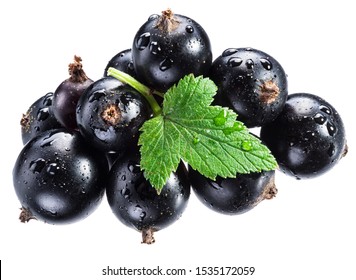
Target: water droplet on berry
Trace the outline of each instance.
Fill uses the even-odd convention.
[[[41,144],[40,146],[42,147],[51,146],[55,140],[55,135],[54,137],[53,133],[51,133],[43,139]]]
[[[246,141],[243,141],[241,145],[242,149],[246,151],[250,151],[252,148],[252,143],[250,141],[244,140]]]
[[[267,70],[271,70],[272,68],[272,64],[268,59],[262,58],[261,57],[260,62],[265,69]]]
[[[49,208],[49,210],[41,208],[41,210],[47,214],[48,216],[48,214],[52,216],[57,216],[58,212],[57,214],[57,211],[51,210]]]
[[[331,157],[335,154],[335,145],[332,143],[331,143],[327,151],[327,152],[330,158]]]
[[[158,43],[159,42],[154,42],[156,41],[150,43],[150,52],[155,55],[156,55],[161,52],[161,48]]]
[[[249,69],[253,69],[254,65],[254,63],[252,59],[248,59],[245,64],[247,65],[245,66]]]
[[[131,191],[129,189],[125,188],[124,187],[121,191],[121,195],[126,199],[128,199],[131,195]]]
[[[135,163],[136,164],[130,163],[128,166],[129,171],[133,173],[138,173],[142,170],[140,170],[140,165]]]
[[[159,18],[159,15],[157,14],[151,14],[153,15],[149,16],[148,21],[154,20]]]
[[[326,119],[322,114],[318,113],[314,116],[314,121],[319,124],[323,124],[325,123]]]
[[[187,25],[185,30],[186,30],[187,33],[193,33],[194,31],[194,30],[193,26],[189,25]]]
[[[89,102],[93,102],[98,100],[103,96],[105,96],[105,92],[103,91],[97,91],[93,92],[93,93],[89,95],[88,100]]]
[[[54,93],[50,92],[45,95],[43,100],[42,103],[44,106],[48,106],[47,107],[52,105],[53,95],[53,94]]]
[[[321,111],[329,115],[331,115],[331,111],[330,108],[324,105],[321,105],[319,108]]]
[[[232,57],[228,60],[227,65],[231,67],[236,67],[241,65],[243,61],[240,57]]]
[[[213,188],[217,190],[222,190],[223,189],[217,182],[211,181],[210,183]]]
[[[49,114],[49,108],[43,108],[39,110],[36,117],[38,121],[43,121],[48,118]]]
[[[233,48],[229,48],[227,49],[222,53],[222,57],[230,56],[231,55],[239,51],[237,50],[239,49]]]
[[[57,163],[52,163],[48,165],[46,171],[48,174],[52,175],[52,176],[56,174],[56,173],[59,169],[59,167]]]
[[[43,158],[39,158],[35,160],[30,163],[30,170],[34,173],[40,173],[44,167],[46,162],[45,161]]]
[[[161,71],[165,71],[172,67],[173,61],[172,59],[168,58],[167,58],[163,60],[160,64],[159,68]]]
[[[141,34],[137,40],[136,43],[136,48],[139,50],[143,50],[149,45],[150,39],[150,33],[148,32],[144,32],[146,33]]]
[[[335,127],[332,123],[328,122],[326,123],[328,124],[326,124],[328,132],[330,136],[334,136],[336,132],[336,128]]]
[[[141,221],[143,221],[143,220],[146,216],[147,215],[145,211],[141,211],[143,212],[139,215]]]
[[[132,61],[130,61],[127,66],[129,70],[133,71],[134,70],[134,66]]]

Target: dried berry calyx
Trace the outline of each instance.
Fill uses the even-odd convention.
[[[83,69],[82,60],[80,56],[75,55],[74,58],[74,62],[70,63],[68,66],[68,70],[70,77],[70,81],[74,83],[82,83],[89,79]]]
[[[157,22],[155,27],[161,30],[161,31],[169,33],[177,29],[180,23],[180,21],[175,17],[173,11],[170,9],[166,9],[168,10],[162,11],[162,15],[159,18]]]

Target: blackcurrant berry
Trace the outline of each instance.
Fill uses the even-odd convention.
[[[182,15],[175,14],[169,9],[162,12],[162,16],[156,15],[150,16],[147,22],[143,24],[135,35],[132,50],[132,56],[135,70],[140,81],[151,88],[164,92],[177,82],[184,76],[192,73],[196,76],[207,74],[212,62],[212,52],[209,38],[204,29],[194,20]]]
[[[40,98],[31,105],[25,114],[24,113],[21,119],[21,132],[23,145],[39,134],[50,129],[61,128],[62,126],[57,120],[54,115],[52,111],[52,104],[53,94],[54,93],[50,92]]]
[[[120,52],[113,57],[108,63],[105,69],[104,73],[104,77],[107,77],[107,70],[111,67],[112,67],[119,70],[124,72],[135,78],[136,74],[134,68],[132,58],[132,54],[131,49],[127,49],[125,50]]]
[[[219,213],[232,215],[245,213],[253,208],[263,200],[273,198],[277,193],[277,188],[275,187],[274,178],[275,171],[264,171],[260,173],[241,174],[237,174],[236,178],[225,178],[217,177],[215,181],[205,177],[196,171],[190,168],[189,171],[189,177],[193,191],[202,203],[209,208]]]
[[[279,62],[268,54],[258,50],[250,48],[229,48],[224,51],[213,63],[208,76],[214,81],[218,88],[215,98],[215,104],[231,108],[238,114],[238,119],[243,122],[248,127],[257,127],[274,120],[282,110],[287,98],[287,80],[285,72]]]
[[[22,206],[22,211],[20,216],[21,222],[27,222],[30,218],[35,218],[51,224],[60,224],[71,223],[84,218],[94,211],[99,204],[104,193],[104,177],[108,174],[106,158],[87,147],[84,140],[78,132],[72,132],[70,133],[63,129],[56,129],[47,131],[29,141],[23,148],[18,157],[13,170],[13,181],[16,193]]]
[[[115,162],[109,173],[106,192],[108,201],[111,208],[116,217],[123,223],[128,226],[142,232],[143,243],[149,244],[154,242],[153,233],[162,229],[170,225],[180,218],[186,207],[190,194],[190,186],[184,165],[180,165],[176,172],[173,172],[159,195],[148,181],[144,178],[143,173],[140,169],[140,157],[138,152],[135,153],[128,153]]]
[[[80,97],[86,89],[93,81],[87,77],[83,69],[80,57],[76,56],[75,55],[73,63],[69,64],[69,70],[70,78],[67,79],[60,84],[54,93],[53,102],[53,112],[58,121],[66,128],[71,129],[77,129],[76,116],[76,106],[78,101]]]
[[[125,85],[116,79],[111,77],[105,77],[91,84],[78,101],[77,112],[77,122],[79,130],[86,140],[96,148],[106,152],[113,151],[120,152],[126,150],[129,146],[136,145],[140,126],[151,116],[151,110],[145,98],[139,93],[128,85]]]
[[[347,150],[344,125],[340,116],[333,106],[326,101],[316,95],[305,93],[290,94],[282,112],[272,123],[266,125],[261,128],[260,137],[270,149],[277,161],[281,170],[287,174],[294,176],[299,179],[304,178],[310,178],[322,174],[327,171],[337,163]]]

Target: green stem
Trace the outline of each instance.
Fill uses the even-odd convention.
[[[112,67],[110,67],[107,72],[108,76],[111,76],[119,80],[124,83],[129,85],[135,89],[146,98],[146,99],[149,103],[153,111],[154,116],[160,115],[162,111],[161,107],[160,106],[155,99],[153,95],[154,94],[158,95],[162,97],[163,97],[163,94],[157,91],[151,89],[141,83],[131,76],[123,72]]]

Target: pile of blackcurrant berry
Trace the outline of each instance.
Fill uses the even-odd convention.
[[[161,104],[166,91],[187,75],[203,76],[212,80],[218,88],[212,105],[226,107],[237,113],[239,119],[247,128],[260,127],[260,140],[268,147],[278,163],[278,169],[298,179],[315,177],[325,172],[335,165],[347,152],[344,126],[341,117],[332,105],[318,96],[307,93],[288,94],[287,78],[283,68],[276,59],[264,52],[250,48],[229,48],[213,61],[211,46],[208,35],[196,21],[167,9],[160,15],[152,15],[139,29],[133,40],[132,48],[120,52],[110,60],[101,78],[95,81],[88,78],[83,69],[80,57],[76,56],[69,66],[70,77],[61,83],[54,92],[48,93],[33,103],[21,118],[21,130],[24,146],[18,157],[13,170],[14,187],[21,204],[20,220],[25,223],[34,218],[51,224],[64,224],[74,222],[86,217],[96,209],[105,194],[112,211],[120,221],[142,233],[144,243],[154,243],[153,233],[170,225],[180,217],[186,207],[192,188],[199,199],[211,209],[224,214],[241,214],[251,209],[263,200],[273,198],[277,192],[274,182],[275,170],[265,170],[258,173],[236,174],[236,178],[226,178],[218,177],[214,180],[205,177],[182,161],[159,193],[153,188],[140,167],[140,150],[139,139],[141,126],[159,111],[152,104]],[[137,87],[125,83],[107,74],[110,67],[119,70],[141,86],[149,89],[144,96]],[[149,98],[157,100],[152,103]]]

